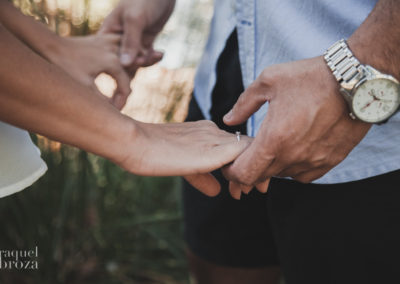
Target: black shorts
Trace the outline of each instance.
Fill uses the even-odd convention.
[[[396,171],[364,180],[347,183],[327,185],[303,184],[294,181],[278,179],[272,179],[268,194],[267,206],[281,264],[287,284],[305,283],[310,284],[322,284],[336,283],[340,284],[371,283],[400,283],[400,171]]]
[[[222,191],[220,195],[214,198],[210,198],[202,194],[185,182],[183,191],[185,236],[189,248],[198,256],[218,264],[236,267],[259,267],[269,265],[277,265],[278,261],[272,234],[269,224],[266,202],[267,196],[254,191],[247,196],[243,196],[241,201],[234,200],[228,193],[228,183],[222,176],[221,171],[216,171],[214,174],[222,185]],[[229,127],[224,124],[222,118],[232,107],[243,90],[243,86],[238,53],[238,46],[236,32],[233,32],[228,40],[225,48],[219,59],[217,67],[217,82],[213,91],[211,115],[213,120],[220,128],[233,133],[237,131],[246,134],[246,124],[233,127]],[[187,121],[195,121],[204,119],[196,101],[191,99]]]
[[[185,182],[183,191],[185,236],[188,246],[196,255],[214,263],[234,267],[252,268],[273,265],[281,265],[287,284],[311,284],[400,283],[400,171],[394,172],[364,180],[347,183],[327,185],[303,184],[290,180],[272,179],[268,193],[264,195],[254,190],[247,196],[242,194],[242,200],[237,201],[229,196],[227,182],[218,171],[214,173],[222,185],[222,192],[216,198],[208,198]],[[240,68],[234,33],[229,40],[217,66],[217,82],[213,94],[212,119],[222,128],[232,132],[239,130],[245,133],[245,125],[228,129],[222,122],[223,115],[228,111],[242,91]],[[187,120],[192,121],[203,119],[202,113],[193,99]]]
[[[206,196],[184,181],[183,195],[184,203],[184,218],[185,238],[188,246],[193,253],[202,258],[217,264],[234,267],[260,267],[272,265],[278,265],[278,260],[268,217],[267,206],[267,196],[254,190],[248,195],[242,195],[240,202],[231,197],[228,190],[228,183],[223,177],[219,170],[213,173],[222,185],[221,193],[217,197],[211,198]],[[195,101],[193,99],[190,105],[190,114],[187,120],[192,121],[203,119]]]

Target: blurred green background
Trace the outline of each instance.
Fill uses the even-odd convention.
[[[38,283],[42,284],[77,283],[189,283],[182,233],[182,214],[179,178],[148,178],[135,176],[125,172],[108,161],[82,151],[33,135],[33,139],[40,148],[49,168],[47,174],[31,187],[19,193],[0,200],[0,249],[17,249],[28,250],[37,246],[39,250],[39,271],[0,271],[0,283]],[[212,13],[210,0],[190,1],[178,0],[176,11],[157,43],[167,54],[160,66],[166,70],[174,69],[176,76],[180,76],[178,70],[184,67],[193,69],[199,57],[207,34],[208,24]],[[116,3],[112,0],[14,0],[15,4],[25,13],[45,23],[53,30],[62,36],[83,35],[95,32]],[[162,96],[177,97],[160,110],[165,122],[174,117],[171,112],[179,112],[176,107],[185,108],[188,104],[181,104],[183,89],[186,96],[190,96],[190,88],[177,85],[169,78],[172,84]],[[177,42],[187,51],[186,55],[176,48]],[[178,53],[168,53],[170,43]]]

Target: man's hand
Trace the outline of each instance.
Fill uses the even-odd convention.
[[[175,4],[175,0],[121,0],[118,5],[106,19],[100,29],[100,33],[122,33],[122,38],[120,56],[120,61],[130,72],[132,77],[139,66],[150,66],[162,59],[163,53],[153,50],[153,43],[157,35],[162,29],[172,12]]]
[[[277,65],[265,69],[252,85],[242,94],[231,112],[226,115],[224,120],[227,125],[236,125],[244,122],[265,103],[269,102],[269,109],[258,134],[251,146],[231,165],[224,170],[225,175],[231,182],[231,192],[248,191],[251,186],[265,181],[274,176],[283,177],[291,177],[300,182],[308,183],[321,177],[342,161],[363,138],[372,125],[352,120],[349,116],[346,104],[339,92],[337,83],[325,63],[322,57],[312,59]]]

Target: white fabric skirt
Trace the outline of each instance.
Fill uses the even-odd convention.
[[[13,194],[22,190],[31,185],[41,177],[47,170],[47,166],[40,156],[40,150],[35,146],[30,137],[28,132],[5,123],[0,122],[0,198]]]

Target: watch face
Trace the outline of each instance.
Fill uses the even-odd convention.
[[[383,79],[379,78],[366,81],[359,86],[354,95],[352,105],[354,115],[361,120],[370,123],[377,123],[385,121],[397,111],[400,103],[400,89],[397,83],[389,79]]]

